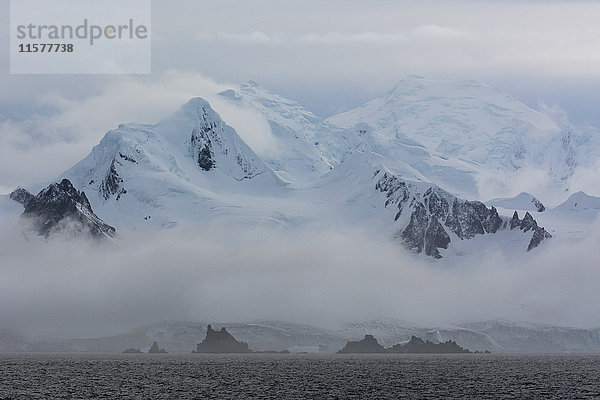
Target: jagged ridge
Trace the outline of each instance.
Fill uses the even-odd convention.
[[[478,201],[471,201],[460,199],[433,185],[424,186],[405,181],[387,172],[377,171],[380,176],[375,185],[375,189],[386,195],[385,206],[395,205],[398,209],[394,220],[398,220],[402,215],[408,215],[408,223],[397,235],[409,249],[417,253],[424,252],[428,255],[441,259],[440,248],[446,249],[451,241],[450,231],[460,239],[471,239],[477,235],[496,232],[507,227],[509,222],[506,218],[499,217],[497,210],[493,206],[489,208],[484,204]],[[528,251],[534,248],[544,239],[552,236],[539,226],[528,212],[523,221],[519,220],[511,221],[511,229],[518,228],[525,232],[533,229],[534,233],[528,247]]]
[[[116,236],[115,229],[105,223],[94,213],[84,192],[76,190],[68,179],[64,179],[59,183],[53,183],[34,196],[22,189],[17,189],[10,196],[16,200],[30,198],[26,203],[21,219],[29,229],[46,238],[58,233],[66,233],[74,235],[85,235],[96,239]]]

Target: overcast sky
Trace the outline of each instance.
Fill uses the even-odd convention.
[[[286,0],[234,1],[153,0],[151,76],[9,75],[9,1],[0,0],[0,195],[18,186],[49,181],[87,155],[107,130],[128,121],[153,122],[168,115],[193,96],[210,97],[233,84],[252,79],[324,116],[345,111],[387,91],[409,74],[448,79],[477,79],[509,93],[536,109],[555,107],[565,110],[571,123],[600,125],[600,1],[467,0],[421,1]],[[342,227],[336,232],[304,233],[285,239],[260,232],[212,231],[203,242],[187,232],[168,231],[147,239],[141,233],[136,246],[106,250],[54,243],[48,245],[26,242],[12,231],[0,233],[5,268],[0,271],[0,319],[20,328],[65,335],[114,334],[128,325],[166,318],[196,319],[207,309],[233,321],[249,315],[258,318],[281,318],[284,314],[316,323],[337,318],[402,317],[448,322],[474,318],[507,317],[581,326],[600,325],[597,256],[600,240],[600,226],[596,224],[590,237],[572,244],[557,245],[525,268],[500,254],[485,257],[486,265],[462,265],[463,269],[435,270],[429,260],[416,259],[393,244],[381,242]],[[225,107],[217,109],[236,129],[239,125],[261,127],[255,116],[229,113]],[[315,257],[322,257],[329,270],[316,270]],[[378,287],[378,291],[364,291],[365,286]]]
[[[600,27],[600,1],[385,1],[307,1],[273,0],[251,1],[152,1],[153,73],[148,76],[29,76],[9,75],[8,45],[9,1],[0,2],[0,146],[0,169],[0,193],[18,184],[51,179],[87,154],[93,144],[98,142],[105,130],[125,121],[153,122],[193,95],[207,96],[209,91],[227,84],[253,79],[272,90],[300,102],[318,115],[327,116],[356,106],[392,88],[396,82],[410,74],[424,75],[431,78],[476,79],[500,88],[536,109],[542,103],[564,109],[572,123],[600,125]],[[190,78],[195,84],[181,85],[181,76]],[[37,160],[48,160],[42,175]],[[164,91],[179,93],[163,99]],[[135,88],[145,95],[136,98]]]

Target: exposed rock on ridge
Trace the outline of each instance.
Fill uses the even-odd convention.
[[[517,211],[515,211],[511,220],[510,221],[510,230],[517,228],[525,232],[533,231],[533,235],[528,246],[528,251],[529,251],[538,246],[544,239],[550,238],[553,236],[542,227],[539,227],[537,223],[533,218],[529,212],[527,212],[522,220],[520,220]]]
[[[19,187],[9,194],[9,198],[19,203],[25,207],[30,200],[35,196],[25,189]]]
[[[68,179],[64,179],[59,183],[53,183],[26,202],[25,209],[20,219],[25,223],[28,229],[41,236],[48,238],[57,233],[65,233],[75,236],[83,235],[97,239],[111,237],[115,237],[116,233],[114,228],[106,224],[94,213],[84,192],[77,191]],[[27,195],[20,191],[20,195],[13,197],[27,198]]]
[[[508,219],[500,217],[495,207],[489,207],[478,201],[471,201],[460,199],[433,185],[424,185],[407,182],[387,172],[378,171],[379,178],[375,185],[375,189],[387,196],[385,206],[396,205],[398,211],[395,216],[395,221],[404,215],[408,223],[396,235],[401,238],[405,246],[416,253],[422,252],[435,258],[442,258],[439,249],[446,249],[451,241],[451,233],[461,240],[471,239],[478,235],[489,233],[495,233],[499,230],[504,229],[509,225]],[[552,236],[539,226],[528,212],[523,221],[513,218],[510,222],[511,230],[518,226],[524,233],[533,230],[533,236],[528,247],[528,251],[534,248],[543,240]]]

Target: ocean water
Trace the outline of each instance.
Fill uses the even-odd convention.
[[[535,399],[600,398],[600,355],[400,355],[277,355],[259,354],[237,355],[130,355],[26,354],[22,355],[0,355],[0,399],[85,399],[90,398],[113,399],[123,398],[146,399],[395,399],[399,398],[420,399],[500,399],[504,398]]]

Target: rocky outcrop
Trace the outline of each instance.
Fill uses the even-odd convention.
[[[533,231],[533,235],[528,245],[527,252],[538,246],[544,239],[550,238],[553,236],[542,227],[539,227],[529,212],[527,212],[522,220],[519,219],[518,213],[519,212],[515,211],[511,220],[510,221],[510,230],[519,229],[525,232]]]
[[[206,337],[202,342],[197,345],[197,349],[192,353],[247,353],[251,352],[248,347],[248,344],[243,342],[238,342],[232,335],[228,333],[225,327],[222,327],[220,331],[213,330],[212,326],[208,324],[207,328]]]
[[[148,354],[167,354],[167,353],[164,348],[159,348],[156,341],[154,341],[152,345],[148,351]]]
[[[99,189],[99,191],[104,199],[107,200],[112,196],[115,195],[115,200],[119,200],[121,196],[127,193],[127,190],[121,186],[123,181],[118,172],[115,165],[121,163],[115,159],[113,159],[110,165],[109,169],[101,183]]]
[[[450,237],[439,222],[436,217],[431,217],[433,218],[429,221],[429,225],[425,233],[425,245],[424,247],[426,255],[432,256],[435,258],[441,258],[438,248],[444,248],[445,250],[450,242]]]
[[[435,354],[464,353],[470,353],[470,351],[461,347],[455,342],[451,340],[441,343],[436,344],[428,340],[425,342],[420,338],[413,335],[408,343],[397,344],[387,349],[380,345],[373,335],[365,335],[364,339],[356,342],[348,341],[345,347],[338,352],[338,354],[366,354],[389,353],[424,354],[424,353]]]
[[[26,229],[46,238],[58,233],[62,233],[71,236],[82,236],[97,239],[115,237],[116,233],[114,228],[106,224],[94,213],[84,192],[76,190],[68,179],[64,179],[59,183],[53,183],[31,198],[25,205],[25,209],[20,218]]]
[[[129,348],[123,351],[122,353],[129,354],[142,354],[141,350],[137,348],[132,348],[134,347],[130,348]]]
[[[532,204],[534,205],[538,212],[543,212],[547,209],[546,208],[541,201],[540,202],[537,198],[533,197],[531,200]]]
[[[35,196],[28,191],[24,189],[19,187],[12,192],[10,193],[9,198],[19,203],[25,207],[30,200]]]
[[[370,335],[365,335],[364,339],[357,341],[348,341],[345,347],[337,352],[339,354],[367,354],[382,353],[386,353],[386,349],[378,343],[374,336]]]
[[[260,167],[256,164],[258,160],[254,160],[245,153],[242,144],[237,142],[237,137],[227,134],[230,129],[221,119],[204,99],[195,98],[182,107],[182,111],[187,113],[195,119],[195,125],[192,130],[190,140],[191,155],[202,170],[208,171],[224,163],[223,156],[231,162],[235,163],[243,175],[241,179],[251,178],[260,173]]]
[[[213,168],[215,163],[213,154],[211,149],[213,144],[207,134],[216,128],[216,122],[207,122],[205,125],[199,128],[194,128],[191,137],[191,143],[193,155],[197,163],[203,170],[208,171]]]
[[[393,353],[416,354],[440,354],[463,353],[470,353],[470,351],[461,347],[455,342],[451,340],[437,344],[433,343],[428,340],[426,342],[416,336],[412,336],[409,342],[402,344],[397,344],[388,349],[388,352]]]
[[[471,239],[478,235],[492,234],[509,226],[513,229],[518,226],[524,233],[533,230],[533,236],[527,249],[530,250],[538,245],[542,240],[551,237],[543,228],[539,227],[528,212],[523,222],[500,217],[495,207],[487,207],[484,203],[460,199],[433,185],[420,184],[407,182],[387,172],[376,171],[377,180],[374,188],[386,196],[385,207],[394,206],[398,209],[394,220],[408,221],[407,225],[399,228],[397,235],[408,249],[417,253],[424,253],[435,258],[442,258],[439,249],[446,249],[451,242],[453,236],[461,240]]]

